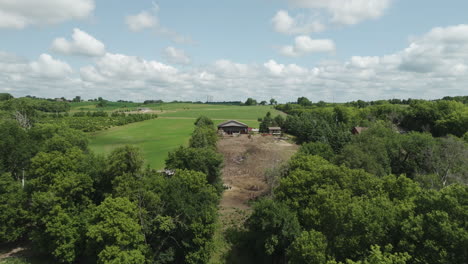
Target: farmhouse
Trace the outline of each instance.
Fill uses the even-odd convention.
[[[352,134],[356,135],[359,134],[360,134],[364,131],[368,129],[368,127],[355,127],[351,130]]]
[[[279,135],[277,136],[281,135],[281,128],[279,127],[268,127],[269,133],[269,134],[274,135]]]
[[[241,122],[234,120],[229,120],[229,121],[222,123],[218,125],[218,130],[222,130],[224,132],[228,134],[238,133],[243,134],[247,134],[248,132],[248,125],[245,124]]]

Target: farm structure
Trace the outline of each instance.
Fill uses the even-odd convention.
[[[359,134],[360,134],[364,131],[368,129],[368,127],[355,127],[351,130],[352,134],[356,135]]]
[[[269,127],[268,130],[269,130],[269,134],[277,136],[281,135],[281,128],[279,127]]]
[[[224,132],[224,133],[231,134],[236,133],[243,134],[247,134],[249,129],[248,125],[245,124],[241,122],[234,120],[229,120],[229,121],[222,123],[218,125],[218,130],[220,130]]]

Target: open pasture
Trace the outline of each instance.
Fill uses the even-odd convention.
[[[282,114],[270,106],[239,106],[174,103],[166,103],[159,106],[163,108],[162,112],[158,113],[159,118],[131,124],[125,126],[117,127],[91,134],[90,146],[93,151],[99,154],[108,154],[115,148],[129,144],[140,148],[148,165],[156,169],[163,168],[167,153],[182,145],[186,145],[194,128],[194,122],[197,117],[201,115],[205,115],[213,119],[215,125],[231,119],[235,119],[244,123],[252,127],[258,127],[258,117],[264,117],[269,110],[273,115]],[[159,110],[156,105],[144,106],[155,110]]]

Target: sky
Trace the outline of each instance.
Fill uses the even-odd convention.
[[[80,96],[84,99],[102,97],[109,100],[126,100],[141,101],[150,99],[204,101],[209,97],[216,101],[245,101],[248,97],[268,101],[273,98],[280,102],[294,101],[303,95],[313,101],[343,102],[357,100],[401,99],[410,98],[434,99],[446,96],[468,95],[468,0],[243,0],[229,1],[203,0],[193,1],[171,0],[148,1],[144,0],[125,1],[107,0],[0,0],[0,92],[7,92],[16,97],[29,95],[52,98]]]

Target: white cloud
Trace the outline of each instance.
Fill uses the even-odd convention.
[[[67,76],[73,72],[72,68],[66,63],[60,60],[56,60],[51,56],[47,54],[41,54],[38,60],[30,63],[30,66],[33,74],[41,77],[54,78],[61,78]]]
[[[293,46],[290,45],[282,47],[280,51],[283,55],[287,56],[296,57],[303,56],[311,53],[330,52],[334,52],[336,47],[333,41],[328,39],[312,39],[308,36],[303,35],[295,38],[295,42]]]
[[[288,0],[292,5],[305,8],[326,10],[331,16],[332,22],[339,24],[352,25],[368,19],[375,19],[381,17],[391,4],[392,0]]]
[[[55,24],[74,19],[82,19],[91,15],[95,7],[94,0],[12,0],[4,0],[0,2],[0,28],[21,29],[33,25]]]
[[[305,21],[305,17],[303,15],[294,17],[294,18],[290,16],[288,12],[284,10],[280,10],[273,18],[271,22],[272,22],[274,30],[280,33],[287,34],[309,34],[315,32],[320,32],[324,30],[325,26],[321,23],[317,21]]]
[[[354,56],[346,61],[328,61],[309,68],[269,60],[261,64],[252,64],[238,63],[225,59],[216,61],[209,65],[188,67],[181,69],[153,60],[148,60],[128,55],[107,53],[96,59],[93,64],[74,71],[65,62],[57,60],[46,54],[42,55],[34,62],[0,51],[0,92],[5,91],[17,96],[30,94],[40,96],[58,97],[62,96],[71,97],[78,95],[88,98],[104,97],[110,99],[143,100],[147,99],[180,100],[201,100],[210,94],[216,100],[245,100],[248,96],[261,100],[268,99],[273,96],[282,102],[295,100],[298,96],[306,96],[312,100],[339,101],[387,99],[392,98],[440,98],[447,95],[466,95],[466,83],[468,83],[468,24],[442,28],[435,28],[422,36],[412,37],[407,48],[395,53],[381,56]]]
[[[147,11],[143,11],[136,15],[131,15],[126,17],[125,21],[130,30],[135,32],[143,30],[157,27],[159,24],[157,17]]]
[[[125,22],[127,26],[131,31],[135,32],[152,29],[156,34],[164,36],[168,38],[177,43],[185,43],[192,44],[193,40],[189,37],[181,34],[160,24],[158,14],[160,10],[159,6],[153,3],[153,8],[147,11],[145,10],[135,15],[130,15],[125,18]]]
[[[184,50],[179,49],[169,46],[171,47],[168,47],[164,50],[163,55],[168,62],[175,64],[182,64],[186,65],[191,63],[191,61],[190,57],[186,54]]]
[[[76,28],[73,30],[72,41],[69,41],[64,38],[58,38],[53,41],[51,49],[56,52],[69,55],[97,56],[101,56],[105,54],[105,45],[101,42],[82,30]]]

